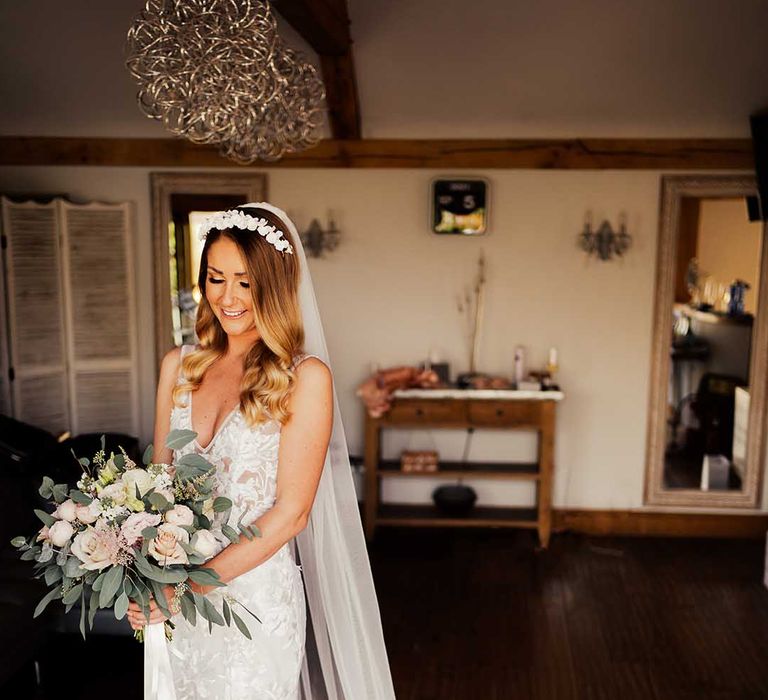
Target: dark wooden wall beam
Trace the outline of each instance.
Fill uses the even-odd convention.
[[[768,514],[670,513],[666,512],[570,509],[555,509],[553,513],[553,528],[559,532],[568,530],[585,534],[601,536],[625,536],[696,537],[764,539],[768,528]]]
[[[361,127],[360,106],[353,60],[349,18],[346,0],[273,0],[273,6],[313,48],[319,56],[323,80],[326,90],[326,99],[333,139],[350,140],[361,138]]]
[[[304,152],[288,156],[276,163],[253,163],[254,168],[428,168],[452,170],[471,168],[487,169],[561,169],[584,170],[617,169],[644,170],[752,170],[754,165],[750,139],[593,139],[571,140],[364,140],[327,140]],[[0,137],[0,165],[61,165],[236,168],[236,164],[220,156],[214,147],[196,145],[180,139],[151,139],[12,137]]]

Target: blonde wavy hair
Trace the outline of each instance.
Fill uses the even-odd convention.
[[[287,405],[295,380],[292,360],[303,348],[304,332],[298,299],[299,267],[296,254],[281,253],[255,232],[233,228],[224,230],[213,229],[208,233],[202,253],[198,282],[202,297],[198,308],[195,328],[200,347],[184,357],[181,368],[185,382],[174,387],[173,400],[176,405],[182,405],[181,398],[184,393],[198,389],[208,368],[226,352],[228,339],[206,298],[206,288],[208,273],[207,257],[210,247],[223,236],[236,244],[245,262],[253,304],[255,323],[261,337],[249,350],[244,361],[244,373],[240,389],[240,408],[250,426],[272,419],[284,424],[291,417]],[[238,207],[246,213],[264,219],[282,231],[284,236],[295,248],[296,244],[282,220],[272,212],[254,207]]]

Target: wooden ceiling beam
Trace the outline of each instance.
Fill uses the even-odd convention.
[[[352,44],[349,26],[350,22],[345,1],[319,0],[272,0],[272,6],[307,42],[320,55],[342,55]]]
[[[540,139],[414,140],[365,139],[361,140],[325,140],[305,152],[289,155],[275,163],[256,162],[250,167],[259,169],[280,168],[432,168],[454,170],[468,168],[491,169],[555,169],[578,170],[622,169],[639,170],[752,170],[754,166],[751,139],[595,139],[549,140]],[[197,145],[181,139],[66,138],[53,137],[0,137],[0,166],[86,166],[184,167],[237,168],[236,164],[220,155],[215,147]]]
[[[349,18],[346,0],[272,0],[273,7],[309,44],[319,54],[322,76],[326,91],[326,99],[333,139],[350,140],[361,138],[361,123],[359,99],[352,54],[352,43]]]

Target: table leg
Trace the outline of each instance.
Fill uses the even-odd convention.
[[[380,429],[377,421],[366,414],[365,423],[365,451],[364,455],[365,477],[365,498],[364,509],[365,517],[364,521],[366,540],[371,541],[375,533],[376,517],[379,499],[378,471],[380,434]]]
[[[546,549],[549,544],[552,522],[551,508],[554,465],[555,406],[554,402],[547,401],[542,403],[541,410],[541,428],[539,436],[539,444],[538,455],[540,478],[538,485],[538,532],[541,547]]]

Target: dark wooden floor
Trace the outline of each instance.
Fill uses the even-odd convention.
[[[398,700],[618,699],[629,700],[768,698],[768,592],[762,587],[763,543],[751,541],[590,538],[566,534],[554,537],[550,551],[534,551],[531,533],[495,531],[381,531],[371,553]]]
[[[371,555],[398,700],[649,700],[768,699],[768,592],[762,587],[763,543],[756,541],[591,538],[567,534],[554,537],[550,551],[535,551],[532,532],[474,531],[381,530],[372,546]],[[52,649],[41,665],[46,690],[36,695],[30,688],[31,670],[19,674],[12,686],[0,689],[2,697],[61,698],[60,681],[70,675],[65,665],[88,666],[87,683],[67,687],[66,698],[141,698],[141,648],[129,638],[93,637],[86,647],[77,637],[52,640]],[[114,668],[116,659],[128,670],[123,674]]]

